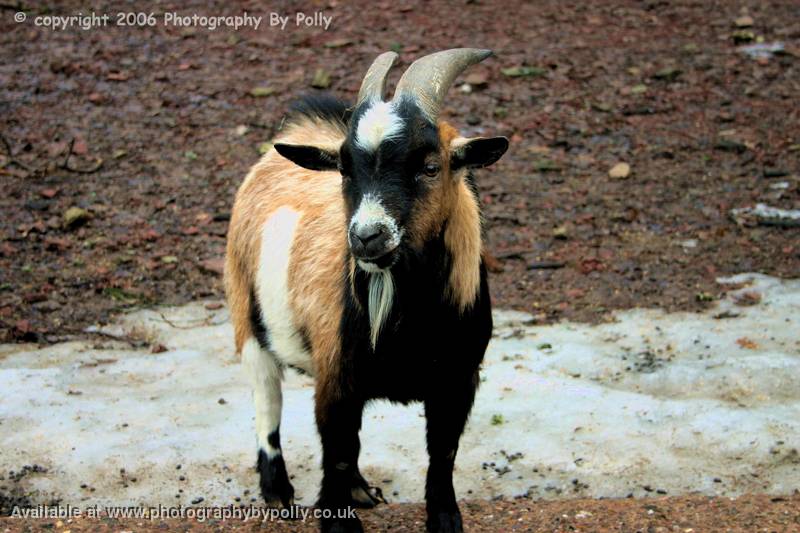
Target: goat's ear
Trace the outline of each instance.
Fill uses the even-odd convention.
[[[337,170],[339,157],[338,152],[313,146],[277,143],[273,146],[279,154],[287,159],[304,168],[317,171]]]
[[[486,167],[496,162],[505,153],[510,143],[506,137],[492,137],[490,138],[481,138],[461,139],[454,142],[451,158],[451,169],[455,170],[463,167],[472,168]]]

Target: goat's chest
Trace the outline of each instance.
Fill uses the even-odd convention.
[[[428,310],[420,310],[417,316],[407,316],[388,326],[386,334],[379,343],[376,351],[361,352],[357,359],[359,385],[369,398],[383,398],[404,402],[424,399],[431,390],[446,386],[447,381],[462,376],[466,379],[474,374],[481,362],[491,333],[491,317],[489,311],[470,313],[465,317],[450,316],[443,310],[437,318],[430,316],[435,309]]]

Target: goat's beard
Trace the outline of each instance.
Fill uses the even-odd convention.
[[[389,268],[369,273],[368,290],[368,311],[370,326],[370,338],[373,351],[375,350],[378,338],[382,328],[391,311],[394,297],[394,284],[393,277]]]

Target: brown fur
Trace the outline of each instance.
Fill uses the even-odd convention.
[[[318,172],[301,169],[271,149],[251,170],[236,195],[228,237],[225,273],[225,283],[235,334],[236,352],[240,353],[246,340],[253,336],[250,322],[251,298],[258,269],[262,228],[269,216],[282,206],[287,206],[301,214],[290,255],[288,279],[289,300],[296,326],[308,332],[311,344],[315,374],[326,383],[318,383],[318,390],[330,390],[327,385],[337,382],[340,319],[345,275],[346,219],[341,190],[341,176],[336,172]],[[413,224],[407,229],[414,244],[419,244],[441,229],[446,221],[445,244],[453,258],[449,296],[463,311],[473,303],[479,290],[481,239],[478,203],[462,176],[450,176],[449,163],[451,148],[461,141],[456,130],[443,121],[440,125],[442,177],[433,181],[428,201],[412,216]],[[289,125],[276,141],[338,149],[345,136],[344,128],[324,121],[305,119],[299,123]],[[355,265],[351,262],[348,268],[351,272]]]
[[[439,125],[441,178],[433,178],[429,193],[424,203],[419,206],[412,216],[412,222],[409,226],[409,234],[415,246],[420,247],[432,235],[439,232],[447,221],[444,237],[445,244],[453,259],[453,267],[450,274],[449,297],[463,312],[473,304],[478,293],[480,282],[481,227],[480,212],[477,201],[466,182],[466,170],[459,171],[452,176],[449,165],[453,149],[465,141],[451,125],[442,121]]]
[[[336,172],[315,172],[302,169],[270,150],[251,170],[236,195],[228,237],[225,273],[225,285],[235,331],[236,352],[240,353],[246,340],[253,336],[250,321],[250,300],[258,268],[262,228],[269,216],[282,206],[287,206],[301,214],[291,252],[288,276],[290,302],[297,328],[304,328],[308,333],[314,355],[315,373],[322,376],[327,375],[329,365],[334,360],[339,344],[338,329],[342,298],[342,273],[346,243],[346,223],[341,193],[341,176]],[[308,144],[337,149],[346,135],[342,129],[328,122],[305,120],[301,123],[289,125],[277,140],[292,144]]]

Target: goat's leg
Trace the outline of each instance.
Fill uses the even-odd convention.
[[[282,392],[281,388],[282,372],[273,353],[261,347],[254,338],[246,342],[242,354],[242,361],[251,384],[255,409],[256,428],[258,449],[257,468],[260,479],[260,487],[262,495],[267,504],[275,504],[279,501],[285,508],[294,504],[294,489],[289,480],[280,444],[280,429],[282,402]]]
[[[359,533],[364,530],[353,508],[352,489],[355,476],[357,472],[357,462],[360,449],[359,433],[364,403],[360,400],[332,394],[318,386],[316,398],[316,420],[321,439],[323,451],[322,467],[323,476],[319,499],[317,504],[328,516],[321,519],[321,532]]]
[[[427,517],[426,526],[428,531],[438,533],[463,532],[461,515],[457,504],[452,480],[454,463],[460,438],[473,403],[478,378],[477,371],[473,378],[451,381],[451,385],[439,391],[432,392],[425,402],[425,408],[429,465],[426,481],[426,501]]]

